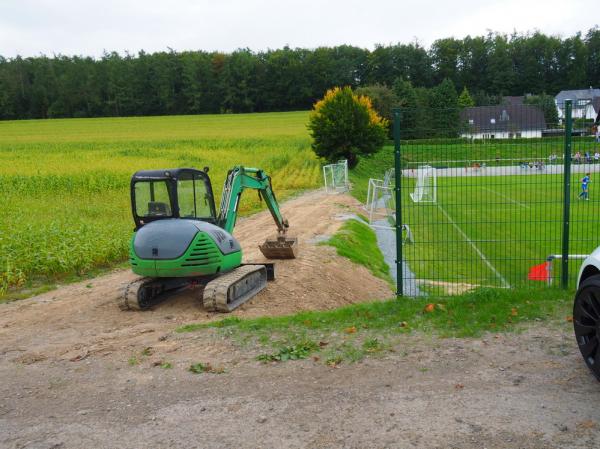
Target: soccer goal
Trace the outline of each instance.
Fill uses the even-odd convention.
[[[349,190],[348,173],[348,165],[347,160],[342,160],[335,164],[331,164],[323,166],[323,173],[326,193],[337,193],[344,192]]]
[[[426,202],[427,203],[435,203],[436,201],[437,188],[436,169],[428,165],[418,167],[415,171],[416,183],[414,192],[410,193],[411,200],[416,203]]]
[[[383,180],[371,178],[368,185],[367,201],[365,205],[365,208],[368,213],[369,223],[372,224],[377,221],[381,220],[385,220],[389,217],[393,218],[395,210],[395,205],[393,201],[393,187],[385,184]]]

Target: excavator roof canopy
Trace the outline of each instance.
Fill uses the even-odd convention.
[[[184,175],[196,174],[203,178],[208,179],[206,171],[200,170],[193,168],[174,168],[172,169],[142,170],[135,173],[132,178],[132,181],[136,180],[153,179],[176,179]]]

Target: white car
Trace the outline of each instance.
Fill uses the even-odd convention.
[[[575,297],[573,313],[573,321],[575,334],[579,348],[586,364],[590,369],[596,378],[600,381],[600,247],[584,260],[579,273],[578,282],[578,289]]]

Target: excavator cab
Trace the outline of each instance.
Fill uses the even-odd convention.
[[[146,224],[156,220],[178,218],[194,219],[216,224],[216,215],[214,198],[211,183],[207,173],[207,168],[203,171],[190,168],[178,168],[163,170],[147,170],[135,172],[131,180],[131,198],[132,210],[136,231]]]

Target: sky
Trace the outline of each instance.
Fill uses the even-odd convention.
[[[7,57],[63,54],[100,57],[104,52],[136,53],[141,50],[152,52],[173,49],[177,51],[198,50],[229,52],[239,48],[248,48],[255,51],[280,48],[284,46],[308,48],[346,44],[372,49],[377,44],[407,43],[417,41],[426,48],[439,38],[486,34],[491,31],[504,33],[538,31],[554,35],[569,36],[579,31],[585,32],[600,23],[600,9],[597,0],[547,0],[543,1],[515,0],[490,1],[482,0],[455,0],[451,2],[424,0],[278,0],[32,0],[0,0],[0,55]]]

